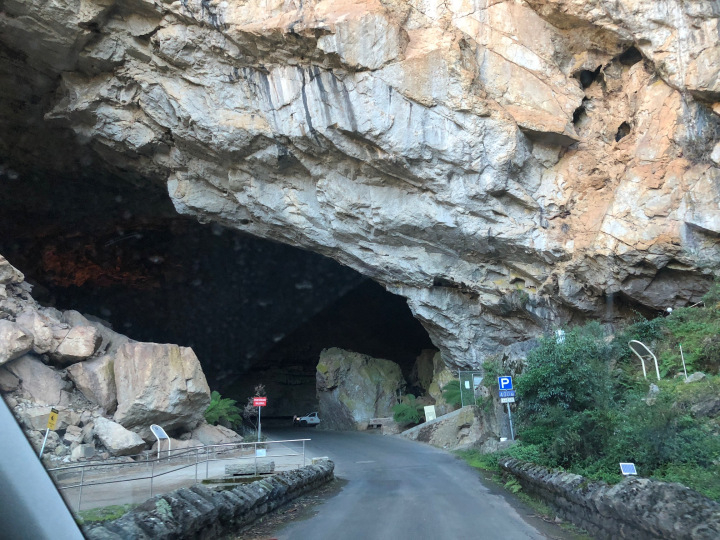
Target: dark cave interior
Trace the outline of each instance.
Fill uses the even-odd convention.
[[[411,313],[404,299],[385,291],[380,285],[328,258],[296,248],[253,237],[215,225],[205,225],[176,213],[163,187],[127,179],[79,165],[73,175],[4,166],[0,175],[0,251],[34,285],[33,297],[41,303],[64,310],[73,309],[109,322],[115,330],[139,341],[176,343],[194,348],[212,388],[243,403],[257,383],[264,383],[271,397],[266,414],[284,416],[315,409],[315,367],[322,348],[341,347],[399,363],[407,377],[420,350],[434,347],[424,329]]]

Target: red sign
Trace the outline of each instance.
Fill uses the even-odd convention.
[[[267,404],[267,397],[254,397],[253,400],[253,406],[259,407],[268,405]]]

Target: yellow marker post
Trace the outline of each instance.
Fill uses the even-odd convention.
[[[48,435],[50,430],[55,430],[58,418],[59,412],[56,408],[51,408],[51,411],[48,420],[46,432],[44,439],[39,456],[41,458],[44,451],[44,447],[45,447]]]

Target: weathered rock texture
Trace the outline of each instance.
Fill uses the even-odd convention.
[[[7,261],[0,257],[0,280],[6,279],[0,301],[0,390],[34,446],[39,450],[52,406],[59,411],[57,425],[46,448],[55,457],[66,460],[92,458],[96,450],[118,456],[138,453],[147,447],[141,435],[150,441],[149,425],[156,422],[179,435],[196,427],[199,435],[212,443],[242,440],[233,431],[205,425],[203,415],[210,399],[210,392],[198,360],[190,348],[149,343],[138,343],[74,311],[61,312],[52,308],[41,307],[30,295],[31,287]],[[185,440],[175,446],[204,444],[185,433]],[[114,413],[116,422],[104,417]]]
[[[257,519],[308,491],[333,480],[334,462],[327,460],[299,469],[280,473],[268,478],[229,490],[212,490],[200,485],[180,489],[150,499],[119,519],[98,526],[85,528],[85,537],[91,540],[115,540],[131,538],[142,539],[166,540],[205,538],[214,538],[231,533],[236,534]]]
[[[317,367],[316,383],[319,406],[320,427],[326,429],[349,430],[367,427],[367,423],[371,418],[392,416],[392,409],[406,386],[399,366],[393,362],[337,348],[332,348],[322,351]]]
[[[720,504],[680,484],[660,482],[642,478],[626,479],[613,487],[601,482],[590,482],[581,476],[569,473],[551,471],[542,467],[511,459],[500,462],[502,469],[518,478],[525,491],[537,494],[555,506],[561,516],[586,529],[593,537],[612,539],[623,538],[643,540],[677,539],[682,540],[710,540],[720,537]]]
[[[719,76],[718,8],[715,1],[567,0],[394,0],[257,2],[115,0],[9,0],[0,15],[2,94],[7,114],[1,124],[8,156],[34,155],[46,121],[58,129],[70,129],[110,167],[127,175],[164,181],[178,211],[329,255],[404,296],[450,365],[478,367],[483,356],[560,323],[596,316],[611,321],[633,306],[656,310],[698,301],[720,259]]]
[[[402,432],[402,436],[414,440],[427,443],[440,448],[451,450],[475,447],[485,452],[498,450],[499,432],[495,415],[473,406],[467,406],[434,419]]]
[[[114,362],[114,373],[118,405],[113,419],[124,426],[135,430],[148,440],[153,439],[150,429],[151,423],[158,423],[168,430],[183,428],[189,431],[204,420],[204,413],[210,402],[210,391],[198,360],[191,348],[174,345],[165,345],[149,343],[127,343],[120,348]]]

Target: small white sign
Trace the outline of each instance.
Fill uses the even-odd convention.
[[[513,397],[507,397],[505,398],[501,398],[501,400],[500,400],[502,404],[507,403],[515,403],[515,398]]]
[[[633,476],[637,475],[637,473],[636,468],[634,463],[620,463],[621,472],[623,476]]]
[[[436,412],[435,407],[434,405],[424,406],[425,418],[426,416],[426,422],[437,419],[436,418]]]
[[[263,448],[257,448],[256,451],[256,457],[266,457],[267,453],[267,450]]]

